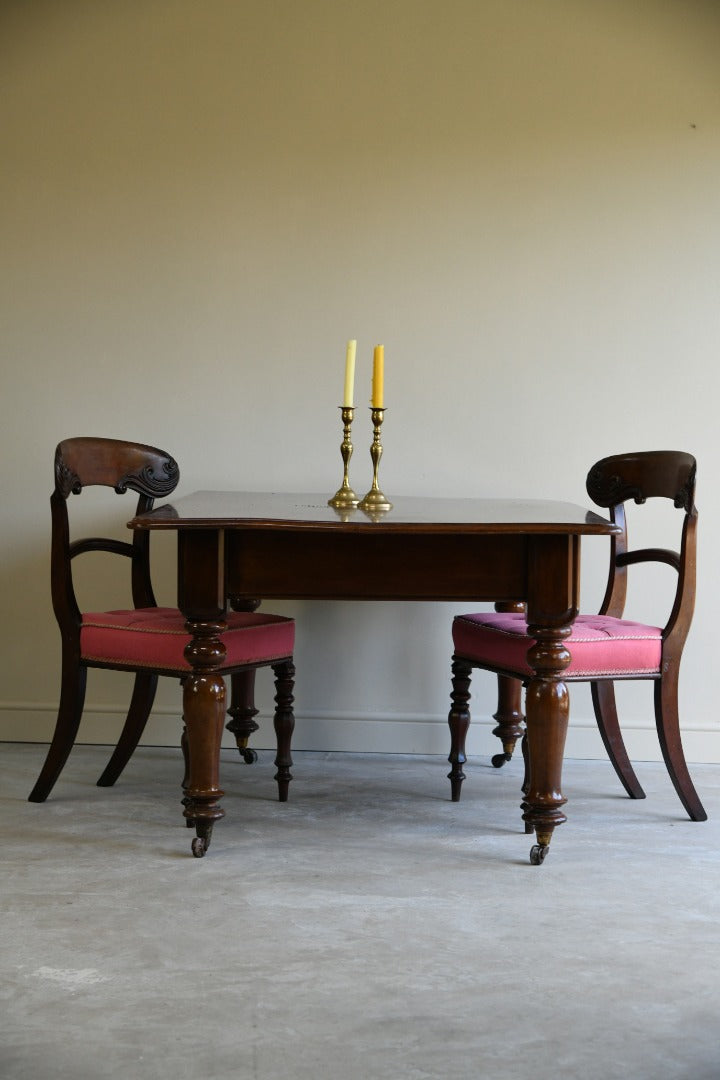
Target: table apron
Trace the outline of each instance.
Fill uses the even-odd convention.
[[[229,596],[242,598],[380,600],[518,600],[527,597],[530,542],[525,535],[464,535],[384,533],[371,534],[331,533],[271,530],[228,530],[226,534],[226,585]]]

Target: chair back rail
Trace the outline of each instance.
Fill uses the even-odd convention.
[[[650,451],[610,456],[598,461],[589,471],[586,482],[587,492],[597,505],[609,508],[631,499],[638,503],[644,503],[648,498],[662,497],[671,499],[676,507],[690,511],[694,501],[696,462],[692,455],[678,451]]]

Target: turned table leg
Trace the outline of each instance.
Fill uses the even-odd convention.
[[[535,539],[530,556],[530,595],[528,603],[528,635],[536,640],[528,652],[528,662],[533,671],[526,693],[527,780],[521,806],[526,827],[535,830],[536,842],[530,853],[530,862],[535,865],[542,863],[547,853],[555,827],[567,820],[562,808],[567,801],[562,792],[562,764],[569,717],[569,691],[561,676],[572,658],[564,642],[571,634],[573,621],[576,616],[579,585],[579,537],[546,536]]]
[[[193,664],[193,672],[185,678],[183,686],[183,708],[185,728],[183,738],[186,766],[183,804],[185,819],[196,831],[196,836],[191,845],[194,857],[203,857],[209,847],[214,823],[225,815],[219,804],[223,792],[219,786],[219,761],[226,702],[226,691],[224,679],[212,670],[197,670],[212,658],[214,667],[221,662],[225,652],[220,636],[225,624],[221,621],[209,623],[188,620],[187,629],[193,636],[185,651],[186,658]]]
[[[183,748],[186,764],[183,805],[185,820],[197,832],[192,844],[193,856],[202,858],[209,847],[214,823],[225,815],[220,803],[223,793],[219,786],[220,751],[226,707],[226,689],[220,670],[225,660],[226,650],[222,637],[227,625],[225,619],[225,544],[223,530],[204,529],[181,529],[178,534],[178,605],[186,617],[186,628],[191,637],[183,652],[191,670],[183,679],[183,717],[184,721]]]
[[[537,843],[531,850],[531,862],[538,865],[545,859],[555,826],[566,822],[566,817],[561,808],[567,801],[561,790],[562,763],[569,716],[569,695],[567,685],[556,676],[569,663],[570,655],[561,642],[570,634],[570,628],[549,631],[532,625],[528,632],[537,638],[536,643],[529,651],[528,658],[537,674],[528,684],[525,701],[528,761],[528,778],[522,806],[524,821],[535,830]]]

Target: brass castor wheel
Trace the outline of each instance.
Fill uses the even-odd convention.
[[[250,765],[255,764],[258,760],[258,754],[254,749],[248,748],[244,748],[239,751],[246,765]]]
[[[504,752],[492,756],[491,761],[494,768],[498,769],[504,766],[505,763],[511,760],[512,755]]]
[[[544,860],[548,852],[549,848],[547,845],[542,845],[536,844],[531,848],[530,855],[530,863],[533,865],[540,865]]]
[[[205,839],[196,836],[192,841],[191,847],[193,856],[196,858],[200,858],[204,857],[208,846]]]

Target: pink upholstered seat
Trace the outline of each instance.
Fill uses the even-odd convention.
[[[661,628],[601,615],[579,615],[575,621],[572,634],[565,642],[571,654],[571,662],[562,674],[564,678],[622,677],[659,674],[661,658]],[[524,614],[512,612],[462,615],[454,619],[452,630],[455,652],[481,666],[521,676],[532,674],[527,661],[527,653],[534,640],[527,635],[527,623]]]
[[[184,650],[190,639],[183,616],[176,608],[141,608],[137,609],[87,613],[83,614],[80,635],[82,661],[132,668],[146,667],[158,672],[184,674],[191,668],[184,656]],[[226,650],[226,658],[221,670],[252,664],[267,664],[274,660],[291,656],[293,652],[295,626],[292,619],[271,614],[230,612],[227,617],[227,629],[221,637]]]

